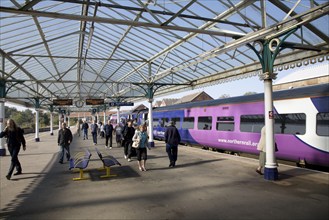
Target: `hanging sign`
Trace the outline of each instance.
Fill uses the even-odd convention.
[[[109,106],[111,107],[116,106],[134,106],[134,103],[132,102],[109,102]]]
[[[53,105],[58,105],[62,106],[69,105],[73,105],[73,100],[71,99],[54,99],[53,101]]]
[[[86,105],[103,105],[104,103],[104,99],[86,99]]]

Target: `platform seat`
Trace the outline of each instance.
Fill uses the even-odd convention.
[[[78,178],[73,178],[74,181],[79,180],[89,179],[86,177],[84,177],[84,171],[88,166],[90,159],[92,155],[90,151],[88,149],[83,153],[84,152],[79,152],[74,156],[70,159],[69,171],[70,170],[75,169],[79,169],[80,174]]]
[[[103,156],[101,152],[96,148],[95,148],[98,155],[103,164],[103,167],[99,169],[102,170],[106,169],[106,175],[101,176],[101,178],[105,178],[113,176],[117,176],[114,174],[110,174],[110,167],[116,165],[122,166],[121,165],[121,164],[117,159],[110,155],[107,155]]]

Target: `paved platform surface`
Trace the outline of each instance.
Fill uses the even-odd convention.
[[[123,148],[114,148],[110,150],[104,148],[105,139],[99,139],[96,147],[104,153],[113,155],[122,163],[122,167],[116,166],[111,168],[111,173],[118,176],[105,179],[99,178],[106,173],[96,169],[102,166],[91,140],[85,140],[75,135],[71,148],[72,154],[89,148],[93,155],[89,165],[88,180],[73,181],[79,174],[68,170],[68,163],[58,164],[57,130],[52,137],[49,133],[40,133],[40,142],[34,142],[34,135],[26,135],[27,143],[27,151],[21,151],[19,158],[23,168],[23,175],[14,176],[9,181],[5,178],[10,162],[10,156],[0,157],[1,181],[1,189],[0,219],[111,219],[268,219],[304,219],[325,220],[329,219],[329,174],[280,164],[279,169],[279,181],[268,181],[254,171],[258,163],[256,159],[245,158],[183,146],[179,146],[178,162],[176,168],[168,168],[169,164],[163,142],[155,142],[156,147],[148,152],[147,171],[142,173],[138,168],[136,158],[129,162],[123,158]]]

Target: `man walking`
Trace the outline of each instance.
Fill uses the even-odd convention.
[[[175,123],[174,121],[170,121],[169,125],[166,129],[165,134],[166,151],[168,155],[168,157],[170,161],[169,167],[173,167],[176,165],[178,150],[178,144],[180,143],[181,139],[180,135],[176,127],[175,128]]]
[[[106,139],[105,144],[105,148],[113,149],[112,148],[112,140],[113,132],[114,130],[113,125],[112,125],[110,120],[108,120],[108,122],[104,127],[105,137]],[[108,140],[110,140],[110,145],[108,144]]]
[[[59,131],[58,136],[58,145],[61,147],[61,151],[59,163],[63,164],[64,154],[66,150],[66,155],[68,162],[70,158],[70,150],[69,145],[72,143],[73,137],[71,132],[70,129],[66,128],[66,123],[64,122],[62,123],[62,127]]]

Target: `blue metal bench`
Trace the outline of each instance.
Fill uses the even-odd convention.
[[[70,165],[69,170],[75,169],[79,169],[80,174],[78,178],[73,178],[74,181],[79,180],[89,179],[86,177],[84,177],[83,172],[88,166],[90,159],[92,155],[90,151],[88,149],[84,152],[86,153],[80,152],[75,155],[75,156],[70,159]]]
[[[116,165],[122,166],[120,165],[122,164],[118,162],[113,156],[109,155],[103,156],[100,151],[96,148],[95,148],[98,155],[103,164],[103,168],[99,168],[102,169],[106,169],[106,175],[101,176],[101,178],[105,178],[113,176],[118,176],[114,174],[111,175],[110,172],[110,167]]]

